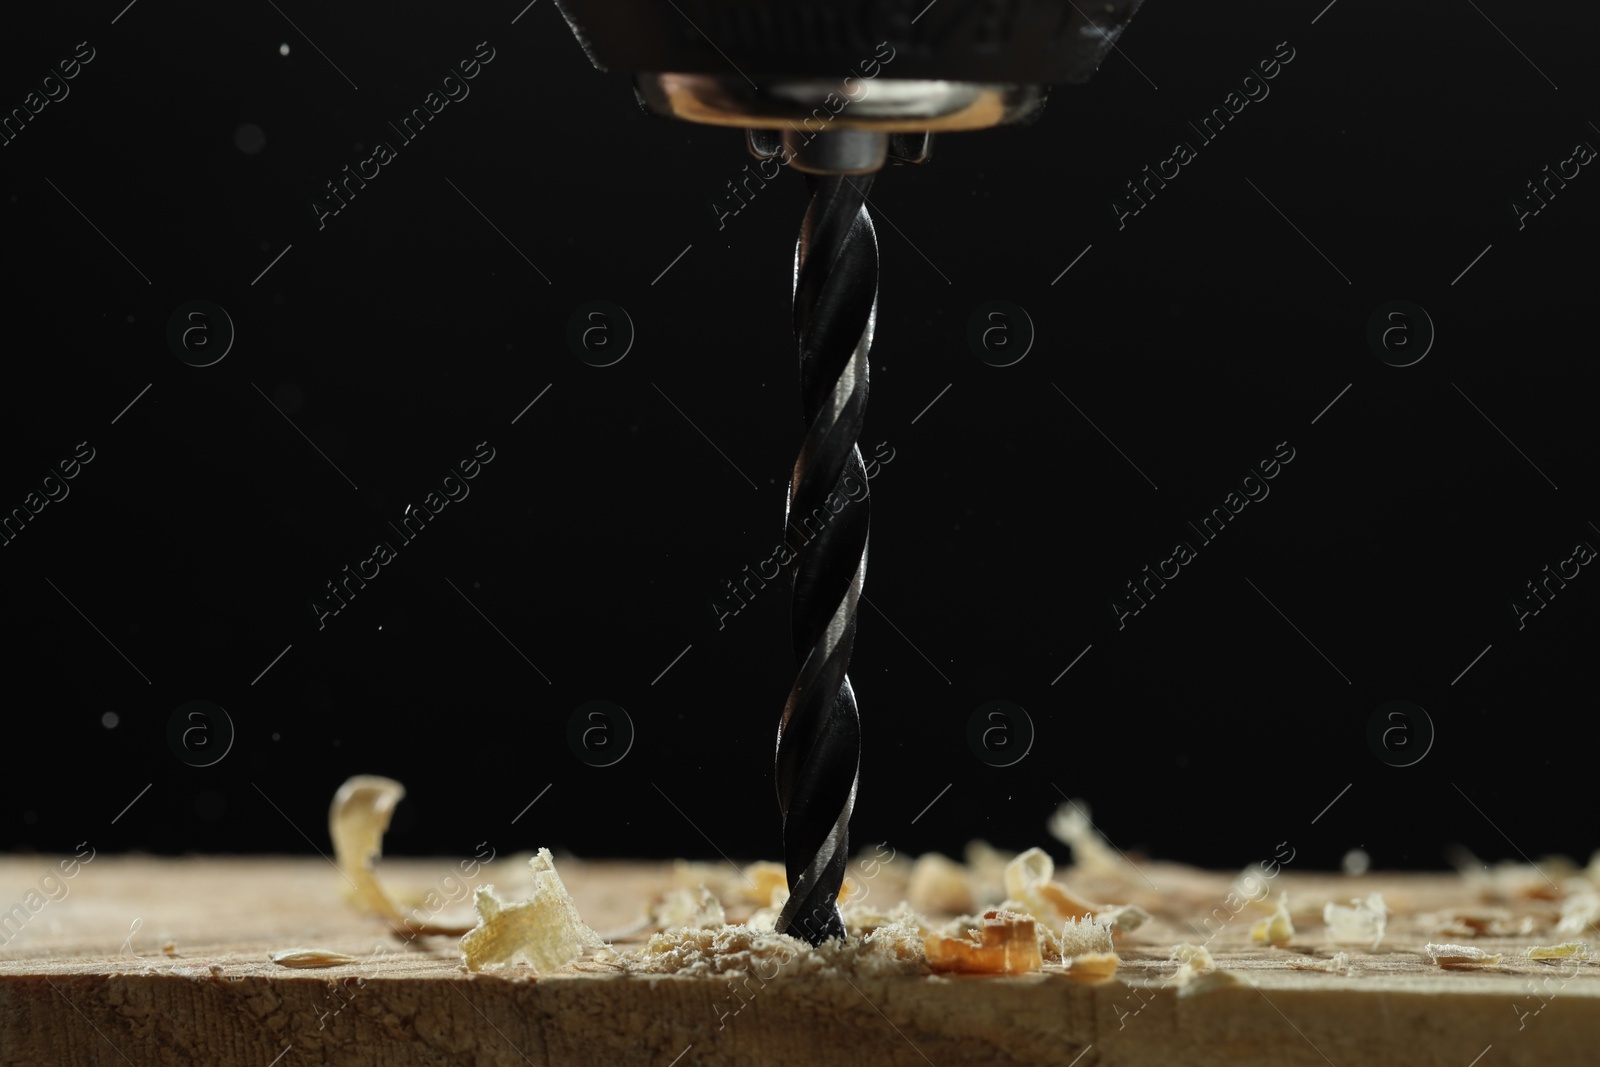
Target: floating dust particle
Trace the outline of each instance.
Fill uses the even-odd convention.
[[[1251,941],[1262,942],[1274,946],[1280,946],[1286,944],[1294,937],[1295,933],[1288,906],[1288,896],[1287,891],[1280,893],[1277,908],[1270,917],[1257,923],[1251,928]]]
[[[529,862],[534,884],[532,896],[525,901],[501,901],[490,886],[479,887],[474,897],[479,923],[461,938],[460,945],[463,960],[469,971],[478,971],[489,965],[526,962],[539,974],[560,970],[590,950],[606,947],[598,935],[581,920],[575,905],[555,869],[550,851],[543,847]]]
[[[1501,962],[1502,954],[1492,954],[1475,947],[1452,944],[1440,944],[1428,943],[1424,950],[1434,963],[1444,968],[1466,967],[1497,964]]]
[[[471,928],[470,924],[438,924],[406,918],[375,876],[375,863],[381,857],[382,839],[388,827],[395,807],[405,794],[404,786],[394,780],[374,775],[356,775],[347,780],[336,793],[329,811],[329,828],[338,868],[343,876],[340,887],[346,898],[358,907],[386,920],[399,936],[434,935],[459,936]]]
[[[921,855],[912,866],[906,898],[913,908],[922,913],[960,915],[976,910],[977,903],[970,874],[966,867],[937,852]]]
[[[1349,906],[1328,902],[1324,908],[1325,936],[1327,940],[1337,942],[1370,942],[1374,950],[1384,937],[1388,912],[1381,894],[1374,892],[1364,901],[1353,898]]]
[[[928,964],[934,971],[977,974],[1024,974],[1038,971],[1042,965],[1037,922],[1032,915],[1003,910],[990,910],[983,915],[980,928],[964,937],[949,937],[936,933],[928,935],[923,945]]]
[[[1359,876],[1365,874],[1370,867],[1370,855],[1360,848],[1353,848],[1346,852],[1341,861],[1341,868],[1344,873],[1351,876]]]
[[[359,962],[357,958],[341,953],[319,949],[296,948],[268,953],[268,958],[277,965],[288,968],[320,968],[337,966]]]
[[[1532,959],[1562,959],[1566,958],[1587,959],[1588,955],[1587,944],[1582,941],[1569,941],[1557,945],[1549,946],[1532,946],[1526,950],[1526,957]]]

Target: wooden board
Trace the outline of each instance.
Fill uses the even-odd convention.
[[[1251,945],[1249,910],[1221,924],[1209,948],[1239,984],[1183,997],[1171,983],[1173,945],[1204,940],[1191,926],[1223,905],[1230,877],[1160,863],[1142,867],[1149,884],[1132,898],[1158,917],[1119,943],[1122,967],[1109,982],[1075,981],[1057,965],[1024,977],[750,975],[735,987],[727,977],[639,976],[614,963],[586,961],[558,975],[467,974],[452,938],[398,939],[380,921],[358,914],[339,896],[339,874],[323,859],[196,858],[168,860],[100,855],[64,880],[53,856],[0,858],[0,958],[0,1063],[17,1064],[373,1065],[762,1064],[1074,1064],[1078,1067],[1429,1064],[1450,1067],[1585,1063],[1600,1059],[1600,965],[1528,961],[1524,948],[1569,939],[1552,933],[1555,903],[1529,899],[1507,905],[1540,925],[1530,938],[1476,938],[1471,943],[1505,955],[1501,965],[1444,972],[1420,952],[1431,937],[1417,914],[1473,902],[1456,876],[1376,875],[1359,878],[1283,871],[1271,888],[1289,892],[1298,933],[1286,949]],[[588,923],[602,932],[627,925],[675,878],[668,865],[558,861],[558,869]],[[1320,907],[1381,890],[1395,915],[1379,948],[1324,943]],[[387,861],[379,873],[393,890],[456,892],[457,861]],[[270,962],[268,952],[307,946],[345,953],[362,961],[322,970],[290,970]],[[530,887],[525,865],[501,862],[490,873],[502,896],[524,896]],[[1348,950],[1354,971],[1347,975],[1294,968]],[[903,868],[872,888],[895,901],[904,890]]]

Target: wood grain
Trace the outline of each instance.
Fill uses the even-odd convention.
[[[756,1064],[1074,1064],[1078,1067],[1376,1065],[1571,1064],[1600,1062],[1600,965],[1528,961],[1526,947],[1571,939],[1554,933],[1555,902],[1526,899],[1505,905],[1538,925],[1529,938],[1433,937],[1418,915],[1474,902],[1455,876],[1371,875],[1359,878],[1284,871],[1272,885],[1291,894],[1297,935],[1284,949],[1249,942],[1250,909],[1222,925],[1208,947],[1238,983],[1184,996],[1169,980],[1173,945],[1207,940],[1191,926],[1223,903],[1231,877],[1156,863],[1141,868],[1149,884],[1126,895],[1157,916],[1118,944],[1122,967],[1109,982],[1076,981],[1056,965],[1022,978],[778,974],[774,979],[640,975],[615,962],[585,961],[557,975],[465,973],[453,938],[399,939],[341,899],[338,872],[322,859],[191,858],[170,860],[100,855],[63,880],[53,856],[0,858],[0,982],[0,1064],[37,1064],[379,1065]],[[558,868],[587,922],[602,932],[628,925],[676,877],[669,865],[558,860]],[[1381,891],[1396,914],[1379,949],[1323,942],[1321,905]],[[380,875],[394,890],[450,892],[456,861],[385,861]],[[1505,955],[1498,965],[1446,972],[1421,952],[1429,940],[1464,942]],[[325,969],[289,969],[270,962],[269,953],[297,947],[343,952],[361,961]],[[485,871],[503,897],[528,890],[526,863],[501,861]],[[1351,953],[1352,974],[1295,968],[1330,957],[1337,948]],[[901,868],[872,886],[886,901],[905,891]]]

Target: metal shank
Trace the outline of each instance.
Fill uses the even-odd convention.
[[[796,552],[792,622],[794,653],[800,668],[784,709],[778,736],[776,768],[790,896],[776,924],[777,930],[816,943],[845,934],[836,903],[847,861],[848,827],[857,789],[860,749],[860,726],[855,698],[847,675],[867,557],[869,518],[868,482],[857,440],[863,425],[868,388],[868,355],[875,321],[879,263],[875,232],[864,202],[874,176],[807,177],[813,193],[796,248],[794,322],[799,347],[802,402],[808,431],[792,475],[786,527],[802,545]]]

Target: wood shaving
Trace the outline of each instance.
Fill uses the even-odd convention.
[[[719,927],[727,923],[725,911],[721,903],[707,887],[702,885],[692,889],[681,887],[669,890],[661,902],[652,909],[651,922],[659,928],[686,927],[702,929]]]
[[[1277,908],[1270,917],[1257,923],[1251,928],[1251,940],[1277,946],[1286,944],[1296,935],[1288,907],[1288,892],[1282,892],[1279,897]]]
[[[939,853],[927,853],[917,859],[912,867],[907,892],[907,901],[920,913],[960,915],[976,910],[977,904],[970,875],[966,867]]]
[[[1057,807],[1048,824],[1048,831],[1058,840],[1072,849],[1073,863],[1087,875],[1104,877],[1128,883],[1138,876],[1137,868],[1110,845],[1108,841],[1095,829],[1088,815],[1088,805],[1082,800],[1066,801]]]
[[[847,932],[859,936],[868,935],[882,928],[900,925],[915,929],[921,928],[921,919],[908,903],[903,901],[887,911],[876,905],[863,903],[846,903],[840,906],[841,918]]]
[[[1092,916],[1082,920],[1068,919],[1059,940],[1060,948],[1059,954],[1065,957],[1074,957],[1089,954],[1113,954],[1112,934],[1110,928]]]
[[[1348,974],[1353,973],[1348,953],[1341,951],[1326,959],[1318,959],[1310,958],[1306,960],[1293,962],[1289,965],[1294,969],[1320,971],[1339,974]]]
[[[1532,959],[1562,959],[1566,958],[1587,959],[1588,955],[1587,944],[1582,941],[1569,941],[1557,945],[1549,946],[1532,946],[1526,950],[1526,957]]]
[[[759,861],[744,868],[745,879],[740,881],[749,902],[764,907],[780,905],[788,896],[787,876],[784,865],[769,861]]]
[[[1032,916],[1052,924],[1093,914],[1103,907],[1084,900],[1052,880],[1054,864],[1050,856],[1040,848],[1031,848],[1011,861],[1005,868],[1004,881],[1009,899],[1023,902]]]
[[[1559,921],[1555,931],[1562,934],[1576,934],[1581,933],[1591,926],[1600,926],[1600,893],[1586,891],[1575,893],[1562,902]]]
[[[1388,912],[1380,893],[1373,893],[1364,901],[1353,898],[1349,906],[1328,902],[1324,908],[1325,935],[1328,940],[1336,942],[1370,942],[1375,949],[1384,937]]]
[[[925,938],[924,949],[929,966],[936,971],[945,972],[992,974],[1020,974],[1038,971],[1042,965],[1036,921],[1032,915],[997,909],[984,913],[979,931],[968,931],[967,937],[948,937],[935,933]]]
[[[1532,916],[1515,917],[1509,910],[1500,908],[1460,908],[1420,917],[1421,924],[1431,929],[1432,935],[1440,937],[1469,938],[1482,936],[1495,937],[1523,937],[1531,935],[1537,926]]]
[[[1274,910],[1274,904],[1267,902],[1270,894],[1266,879],[1258,866],[1252,865],[1245,868],[1238,874],[1230,885],[1228,899],[1224,901],[1224,905],[1235,914],[1247,904],[1252,905],[1264,913],[1269,913]],[[1239,901],[1237,908],[1230,902],[1235,899]]]
[[[1125,904],[1110,907],[1096,913],[1095,919],[1105,925],[1116,935],[1128,934],[1151,919],[1151,914],[1135,904]]]
[[[555,869],[550,850],[541,848],[529,862],[534,884],[532,896],[525,901],[504,902],[494,894],[492,885],[478,888],[474,901],[480,921],[458,943],[468,970],[477,971],[489,965],[525,961],[541,974],[565,968],[588,950],[605,946],[597,934],[581,920],[575,905]]]
[[[767,861],[761,861],[748,867],[744,871],[747,881],[743,881],[743,888],[740,892],[746,901],[758,903],[764,908],[781,909],[790,895],[785,871],[781,865]],[[848,875],[841,880],[841,886],[836,898],[836,903],[842,904],[861,893],[861,887]]]
[[[1492,954],[1475,947],[1452,944],[1436,944],[1430,943],[1425,946],[1425,951],[1437,965],[1446,968],[1499,964],[1503,958],[1500,954]]]
[[[1480,907],[1448,909],[1432,917],[1432,921],[1440,925],[1448,925],[1466,928],[1477,934],[1484,934],[1488,932],[1492,924],[1510,921],[1513,917],[1511,911],[1505,908]]]
[[[397,781],[379,776],[359,775],[349,778],[337,791],[329,811],[329,832],[334,846],[336,863],[342,875],[340,890],[355,906],[387,920],[392,928],[400,936],[433,935],[459,936],[471,928],[470,924],[439,924],[408,919],[379,882],[375,873],[375,865],[382,853],[382,838],[388,827],[395,807],[405,794],[405,788]]]
[[[319,949],[296,948],[269,953],[269,959],[274,963],[285,968],[321,968],[337,966],[359,962],[357,958],[341,953]]]
[[[1556,900],[1563,895],[1555,884],[1578,873],[1576,866],[1567,857],[1545,857],[1537,865],[1504,861],[1491,868],[1462,847],[1453,850],[1452,861],[1462,873],[1469,885],[1482,899],[1490,901],[1510,901],[1522,899]]]
[[[1114,976],[1120,964],[1120,957],[1114,952],[1108,953],[1086,953],[1070,957],[1064,961],[1070,978],[1098,981],[1106,980]]]
[[[1181,943],[1173,948],[1169,958],[1180,963],[1179,970],[1169,977],[1172,981],[1181,983],[1203,973],[1214,971],[1216,967],[1214,958],[1206,948],[1186,943]]]
[[[1239,984],[1238,978],[1230,972],[1219,970],[1210,952],[1202,946],[1183,943],[1174,947],[1170,958],[1178,962],[1180,967],[1167,979],[1177,986],[1179,997],[1187,997]]]
[[[964,853],[966,864],[971,874],[973,888],[980,905],[1001,900],[1005,894],[1004,883],[1006,867],[1017,857],[1015,853],[998,850],[981,840],[973,840],[967,845]]]
[[[1042,955],[1048,959],[1060,959],[1070,978],[1100,980],[1112,977],[1120,966],[1120,958],[1114,950],[1111,927],[1094,917],[1088,917],[1081,920],[1068,920],[1059,936],[1046,928],[1040,927]]]

